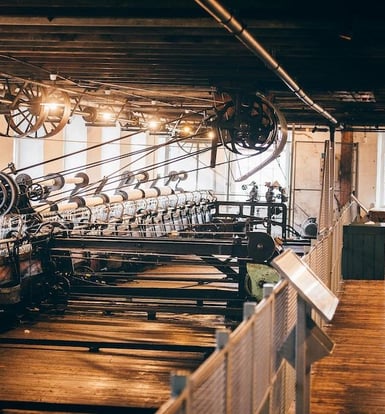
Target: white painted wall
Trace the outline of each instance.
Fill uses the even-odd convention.
[[[360,133],[354,133],[354,140],[358,145],[359,148],[358,153],[358,182],[357,197],[363,205],[369,208],[373,207],[377,204],[376,197],[377,160],[377,134],[371,133]]]
[[[315,132],[303,131],[296,131],[293,136],[293,161],[291,187],[291,216],[292,220],[291,224],[296,228],[308,217],[318,217],[320,207],[322,166],[323,162],[322,154],[324,151],[324,142],[330,139],[329,132]],[[353,141],[358,144],[358,169],[357,173],[358,183],[356,190],[356,195],[363,204],[368,208],[374,206],[376,202],[377,156],[377,133],[359,133],[354,133]],[[339,171],[340,149],[341,136],[340,132],[336,132],[335,137],[336,163],[335,178],[336,176],[335,190],[338,194],[339,189],[338,180]]]

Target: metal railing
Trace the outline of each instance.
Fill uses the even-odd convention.
[[[217,331],[217,349],[197,370],[190,375],[183,372],[176,372],[171,375],[172,391],[171,397],[155,414],[249,414],[262,413],[276,414],[287,413],[295,409],[296,386],[296,369],[284,357],[284,347],[289,335],[297,323],[297,293],[287,280],[281,280],[258,305],[246,303],[244,309],[244,321],[232,332]],[[358,211],[356,203],[352,203],[343,210],[335,224],[311,248],[308,254],[302,259],[332,291],[338,295],[341,280],[342,227],[355,220]]]

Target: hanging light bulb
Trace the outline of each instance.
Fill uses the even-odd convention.
[[[160,124],[160,123],[157,119],[153,118],[154,119],[150,119],[148,123],[148,128],[153,131],[157,130],[159,128]]]
[[[192,133],[192,129],[190,125],[184,125],[182,129],[182,131],[184,135],[188,135]]]
[[[111,121],[112,119],[113,118],[111,113],[109,112],[104,112],[100,114],[102,115],[101,116],[104,121]]]
[[[214,139],[216,135],[214,131],[211,129],[210,129],[207,134],[207,137],[212,140]]]

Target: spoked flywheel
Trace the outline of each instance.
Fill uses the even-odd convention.
[[[271,102],[261,95],[257,94],[237,94],[231,101],[228,96],[225,103],[218,107],[218,127],[226,131],[223,141],[224,145],[232,152],[240,154],[245,154],[245,150],[257,154],[264,152],[270,147],[277,138],[280,120],[276,109]]]
[[[7,125],[6,131],[1,133],[0,135],[20,137],[25,137],[37,131],[43,124],[47,118],[48,110],[43,104],[46,100],[46,88],[45,88],[33,83],[26,82],[23,84],[13,84],[7,83],[6,86],[5,100],[9,101],[9,112],[5,114]]]
[[[216,105],[217,116],[213,123],[217,128],[220,135],[220,140],[223,145],[237,156],[246,157],[264,154],[262,158],[258,157],[260,162],[251,170],[235,179],[235,181],[242,181],[247,179],[277,158],[282,151],[286,143],[288,133],[286,120],[280,111],[265,97],[258,93],[237,93],[233,98],[228,95],[223,95],[221,100]]]
[[[69,96],[67,93],[58,89],[53,88],[46,90],[45,100],[42,104],[45,108],[46,116],[42,124],[39,129],[30,132],[27,136],[34,138],[46,138],[54,136],[64,128],[70,118],[71,112],[71,104]]]
[[[5,101],[9,102],[9,109],[5,116],[7,123],[6,131],[1,133],[1,135],[18,137],[45,138],[50,137],[57,134],[64,128],[68,121],[71,114],[71,104],[69,95],[65,92],[55,88],[44,87],[38,84],[26,82],[23,84],[12,84],[8,82],[6,85]]]

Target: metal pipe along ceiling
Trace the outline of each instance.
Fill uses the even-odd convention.
[[[216,0],[194,0],[198,4],[210,14],[217,21],[221,24],[250,50],[260,58],[289,88],[293,92],[298,96],[300,100],[317,112],[319,113],[333,124],[338,124],[338,121],[330,114],[320,106],[313,101],[297,84],[278,63],[268,52],[252,35],[245,27],[243,23],[238,20]]]

